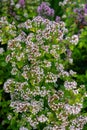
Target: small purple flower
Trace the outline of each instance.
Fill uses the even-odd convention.
[[[87,3],[85,6],[86,10],[87,8]]]
[[[86,3],[84,10],[85,14],[87,14],[87,5]]]
[[[76,13],[78,13],[78,9],[76,7],[73,11]]]
[[[58,16],[57,15],[55,21],[58,22],[60,21],[60,17]]]
[[[84,9],[85,14],[87,14],[87,9]]]
[[[25,4],[25,0],[19,0],[19,4],[21,5],[22,8]]]
[[[51,9],[51,15],[54,16],[54,11],[55,10]]]

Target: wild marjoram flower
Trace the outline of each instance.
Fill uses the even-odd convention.
[[[83,6],[85,7],[80,8],[82,7],[78,8],[75,8],[74,11],[74,15],[76,23],[80,28],[84,28],[82,27],[87,26],[87,4],[85,5]]]
[[[25,4],[25,0],[19,0],[19,4],[21,5],[22,8]]]
[[[54,17],[54,10],[49,7],[46,2],[42,2],[40,6],[38,7],[37,11],[39,15],[45,17],[45,18],[48,17]]]
[[[75,80],[71,77],[77,74],[72,70],[71,69],[68,73],[66,70],[66,63],[68,63],[71,56],[67,57],[66,50],[66,45],[71,46],[70,45],[74,46],[76,45],[78,41],[77,36],[75,36],[75,35],[70,38],[66,38],[63,36],[67,33],[66,30],[64,22],[61,21],[57,23],[58,22],[51,21],[38,16],[39,17],[35,17],[32,21],[28,20],[23,24],[22,22],[22,24],[24,29],[27,29],[27,35],[23,32],[17,37],[13,39],[8,42],[8,46],[7,48],[8,54],[6,58],[6,62],[11,64],[12,68],[11,72],[12,78],[7,80],[4,84],[4,89],[6,93],[10,93],[11,99],[10,107],[12,107],[14,113],[20,114],[20,119],[17,120],[19,130],[41,129],[40,126],[43,126],[42,130],[60,130],[58,129],[64,130],[67,128],[65,127],[72,129],[73,124],[74,122],[74,130],[75,130],[75,124],[79,124],[82,126],[78,128],[80,129],[78,130],[82,130],[83,125],[87,122],[87,118],[85,116],[81,116],[81,119],[79,118],[80,112],[82,108],[83,100],[86,94],[81,94],[78,92],[82,90],[82,88],[81,87],[77,88],[78,84]],[[20,122],[25,122],[23,126],[19,126]],[[62,84],[60,84],[59,79],[62,79]],[[61,56],[63,53],[65,56],[63,59]],[[23,28],[19,24],[20,29]],[[55,84],[56,86],[58,88],[55,88]],[[57,84],[57,80],[58,78],[58,82]],[[83,88],[85,91],[85,87]],[[80,124],[80,122],[84,122],[82,123]]]
[[[46,18],[53,19],[55,14],[55,13],[54,9],[50,8],[50,7],[47,2],[42,2],[40,6],[38,6],[37,11],[38,15],[44,18]],[[58,22],[62,19],[58,16],[56,16],[55,21]]]

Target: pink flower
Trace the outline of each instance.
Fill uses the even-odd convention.
[[[25,0],[19,0],[19,4],[21,5],[22,8],[25,4]]]

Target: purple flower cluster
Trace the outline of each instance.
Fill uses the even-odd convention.
[[[22,8],[25,4],[25,0],[19,0],[19,3]]]
[[[54,10],[49,7],[46,2],[42,2],[40,6],[38,7],[37,12],[40,16],[42,16],[46,18],[47,17],[54,17]]]
[[[55,21],[58,22],[62,19],[58,16],[57,15]]]
[[[85,26],[87,25],[87,17],[86,19],[87,15],[87,3],[84,8],[78,8],[74,9],[74,12],[76,15],[75,14],[76,22],[80,27]]]
[[[87,5],[86,3],[84,10],[85,14],[87,14]]]

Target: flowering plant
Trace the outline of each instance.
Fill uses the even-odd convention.
[[[3,44],[7,44],[8,40],[12,39],[17,36],[17,29],[15,25],[15,23],[14,21],[11,25],[10,21],[9,23],[7,17],[1,17],[0,20],[0,43]]]
[[[3,89],[3,85],[6,80],[10,77],[10,73],[11,69],[10,71],[10,65],[6,63],[5,58],[6,56],[5,51],[2,46],[1,48],[0,46],[0,120],[1,124],[0,125],[0,129],[2,129],[6,128],[7,124],[8,126],[8,121],[6,117],[7,113],[10,112],[10,106],[9,108],[10,100],[10,95],[5,93]]]
[[[14,113],[8,112],[8,119],[10,123],[9,129],[13,129],[16,124],[17,128],[15,129],[24,130],[40,129],[47,130],[68,129],[72,130],[77,128],[81,130],[87,121],[87,117],[80,112],[83,107],[83,100],[87,95],[85,91],[85,86],[81,84],[78,89],[78,84],[74,79],[77,73],[72,70],[67,71],[69,64],[72,64],[73,60],[71,56],[70,48],[71,50],[78,42],[78,36],[74,34],[71,38],[66,36],[68,30],[65,27],[64,22],[60,21],[59,23],[45,19],[39,16],[31,20],[27,20],[23,25],[23,23],[17,26],[23,30],[19,36],[13,39],[8,41],[7,51],[6,62],[11,64],[12,68],[11,71],[11,78],[8,78],[3,87],[6,93],[10,93],[10,99],[11,97],[10,106]]]
[[[74,34],[75,33],[79,33],[81,29],[85,27],[87,24],[87,9],[85,8],[87,8],[85,3],[83,1],[83,3],[80,1],[76,1],[78,2],[67,0],[62,1],[64,2],[59,2],[59,4],[64,12],[64,14],[62,16],[62,20],[64,20],[65,21],[68,28],[69,28],[70,32]]]
[[[37,9],[38,15],[42,16],[46,18],[46,17],[49,18],[53,18],[54,16],[54,10],[49,7],[46,3],[47,2],[42,2],[40,6],[39,5]]]
[[[29,0],[1,0],[0,3],[0,17],[4,17],[4,16],[8,17],[9,20],[16,21],[16,23],[20,23],[21,22],[26,21],[26,19],[31,18],[31,19],[35,16],[37,15],[36,8],[37,10],[37,7],[40,3],[40,1],[36,0],[35,1]]]
[[[86,64],[87,60],[86,61],[87,57],[86,58],[87,54],[87,43],[86,39],[87,35],[87,6],[86,2],[83,1],[83,2],[80,1],[76,2],[68,0],[64,0],[64,1],[59,3],[59,4],[62,8],[63,9],[65,10],[63,17],[62,15],[62,20],[64,20],[68,29],[68,34],[69,36],[73,34],[78,34],[79,36],[79,42],[77,46],[73,49],[72,54],[73,59],[73,63],[72,67],[74,71],[78,72],[78,82],[83,82],[86,86],[87,82],[86,83],[87,79],[87,73],[86,75],[87,68]]]
[[[38,6],[37,11],[38,15],[44,18],[47,18],[51,20],[56,20],[54,21],[59,22],[61,18],[58,16],[55,17],[55,10],[50,7],[49,5],[50,4],[46,2],[42,2],[40,6]]]
[[[79,28],[84,28],[82,27],[87,26],[87,5],[83,5],[86,7],[80,8],[82,7],[74,9],[74,14],[75,12],[74,18],[75,16],[75,21],[77,25]]]

